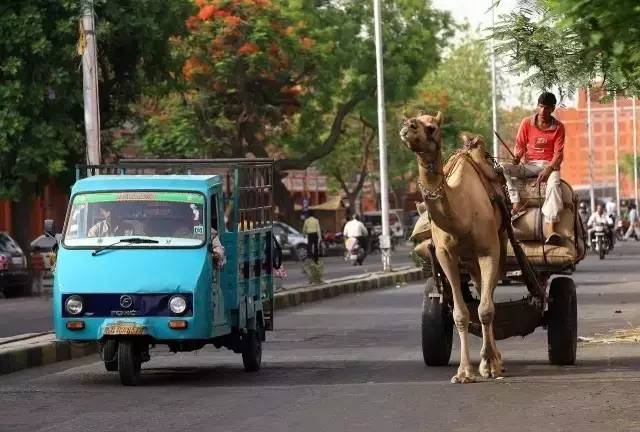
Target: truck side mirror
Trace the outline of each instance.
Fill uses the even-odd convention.
[[[56,232],[55,225],[55,221],[52,219],[46,219],[44,222],[44,234],[49,237],[55,238]]]

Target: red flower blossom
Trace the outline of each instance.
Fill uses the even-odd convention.
[[[236,26],[242,22],[242,19],[239,17],[232,15],[231,15],[224,18],[224,21],[227,26]]]
[[[186,21],[185,19],[185,24],[188,29],[192,30],[196,28],[200,22],[200,20],[198,16],[189,16]]]
[[[250,55],[260,51],[259,47],[254,43],[252,42],[246,42],[239,50],[238,52],[242,55]]]
[[[198,12],[198,17],[202,20],[208,20],[212,18],[217,10],[215,6],[211,5],[207,5],[203,7],[202,7],[199,13]]]

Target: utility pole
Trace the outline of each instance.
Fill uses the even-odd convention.
[[[79,44],[79,49],[81,49],[83,70],[83,84],[84,114],[87,148],[87,164],[98,165],[101,161],[100,130],[99,97],[95,26],[94,21],[94,15],[93,0],[81,0],[81,8],[82,14],[80,23],[81,29],[81,40]]]
[[[636,98],[634,95],[632,98],[632,112],[633,120],[632,118],[633,136],[633,146],[634,158],[633,156],[634,164],[634,191],[635,203],[637,207],[639,203],[638,198],[638,167],[637,136],[636,111]]]
[[[496,133],[498,129],[497,128],[497,97],[496,92],[497,88],[496,81],[496,59],[494,41],[493,35],[491,38],[491,64],[492,86],[492,112],[493,138],[493,153],[495,158],[499,158],[499,145]],[[495,6],[491,7],[492,13],[492,28],[495,27]]]
[[[591,213],[595,213],[595,201],[594,178],[594,149],[592,132],[591,111],[591,100],[590,83],[587,87],[587,126],[589,154],[589,171],[590,193],[590,201]]]
[[[614,147],[615,166],[616,184],[616,220],[620,221],[620,183],[619,150],[619,133],[618,116],[617,93],[614,97]]]
[[[378,138],[379,144],[380,179],[381,199],[382,236],[380,238],[380,243],[383,271],[387,272],[391,271],[390,237],[389,214],[389,197],[388,184],[387,157],[385,133],[385,112],[384,83],[382,49],[382,40],[381,11],[380,0],[373,0],[374,4],[374,16],[376,59],[377,89]]]

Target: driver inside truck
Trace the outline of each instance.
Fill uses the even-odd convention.
[[[134,234],[132,226],[126,222],[123,221],[117,211],[117,207],[113,206],[108,203],[103,203],[99,209],[99,221],[90,228],[86,237],[124,236]]]

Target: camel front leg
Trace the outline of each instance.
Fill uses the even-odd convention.
[[[457,373],[451,380],[452,383],[468,383],[475,382],[477,378],[470,360],[468,340],[468,328],[470,319],[470,315],[462,294],[460,281],[459,262],[458,256],[443,248],[436,249],[436,255],[445,274],[451,286],[454,303],[453,317],[460,339],[460,361]]]
[[[497,347],[493,330],[493,322],[495,314],[495,307],[493,299],[493,294],[498,281],[499,263],[499,253],[494,256],[486,256],[478,258],[481,276],[481,295],[480,304],[478,308],[478,314],[482,325],[483,341],[483,345],[481,351],[481,361],[479,371],[483,378],[496,378],[502,376],[502,359]]]

